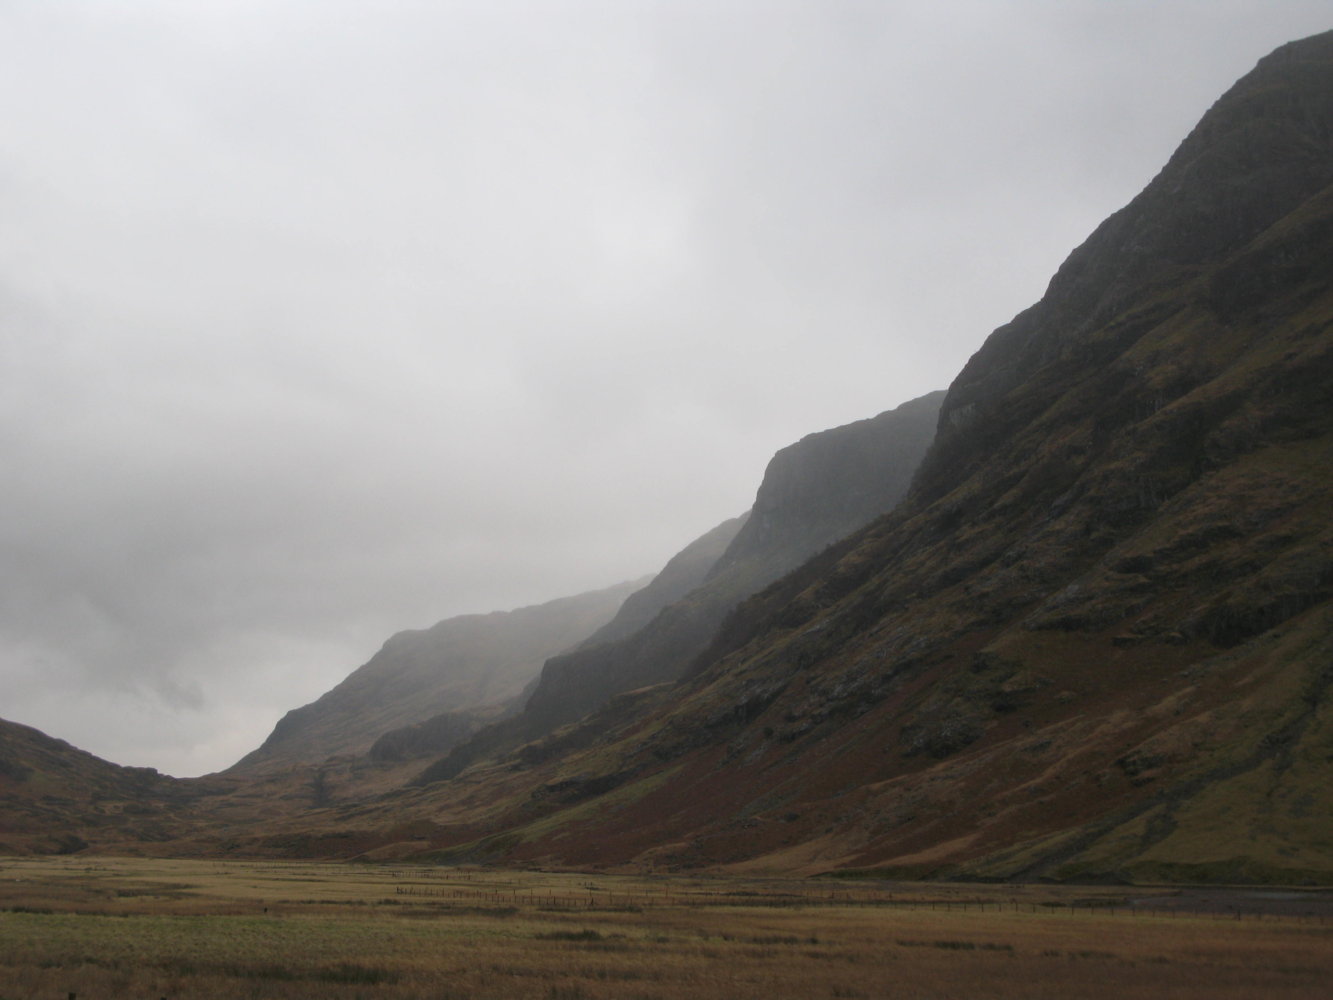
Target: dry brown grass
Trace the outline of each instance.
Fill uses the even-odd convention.
[[[1333,921],[1287,918],[1239,920],[1112,910],[1120,890],[824,883],[589,875],[317,864],[78,858],[0,861],[0,997],[147,997],[540,998],[544,1000],[861,997],[1042,999],[1047,998],[1312,998],[1325,996],[1333,962]]]

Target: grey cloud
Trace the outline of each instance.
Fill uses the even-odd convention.
[[[10,474],[0,526],[0,712],[117,760],[185,773],[223,766],[257,744],[278,716],[334,684],[393,632],[456,613],[513,607],[637,576],[660,565],[677,547],[748,505],[770,453],[811,431],[866,417],[947,382],[990,330],[1035,299],[1066,252],[1148,180],[1210,101],[1276,43],[1327,27],[1324,2],[759,2],[148,2],[51,4],[22,0],[0,6],[0,456]]]

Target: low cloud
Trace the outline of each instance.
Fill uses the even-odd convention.
[[[1212,100],[1275,44],[1324,28],[1325,3],[880,3],[876,2],[570,3],[19,3],[0,8],[0,202],[6,222],[0,233],[0,455],[10,473],[0,534],[0,712],[115,760],[184,774],[222,767],[257,745],[283,711],[316,697],[374,652],[389,633],[455,614],[528,604],[650,573],[688,540],[747,507],[771,452],[809,432],[868,416],[947,383],[990,330],[1036,299],[1063,256],[1147,181]]]

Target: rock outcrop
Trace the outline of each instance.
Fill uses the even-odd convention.
[[[749,518],[749,512],[723,522],[698,538],[676,554],[648,584],[628,597],[612,620],[581,643],[580,647],[590,647],[628,637],[650,623],[665,608],[681,599],[702,584]]]

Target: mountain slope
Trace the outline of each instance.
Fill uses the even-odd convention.
[[[627,637],[650,623],[662,610],[684,597],[704,582],[749,518],[749,512],[740,516],[727,520],[692,542],[670,559],[660,572],[645,586],[628,597],[613,619],[580,644],[581,649]]]
[[[641,585],[639,581],[512,611],[450,618],[427,629],[401,632],[390,638],[375,656],[315,702],[287,713],[262,746],[245,757],[232,770],[251,771],[260,766],[285,767],[295,763],[318,763],[338,754],[364,754],[385,734],[448,713],[470,713],[515,698],[536,675],[545,659],[574,645],[611,619],[627,596]],[[449,732],[464,739],[478,723],[464,714]],[[426,736],[437,735],[448,727],[441,721]],[[413,746],[411,734],[398,737],[402,746]],[[429,745],[440,752],[439,739]]]
[[[889,510],[902,498],[934,437],[945,392],[940,389],[871,418],[807,436],[776,453],[768,465],[749,517],[708,574],[709,581],[724,576],[745,565],[750,576],[766,583],[789,571],[832,542],[839,540]]]
[[[1218,101],[1147,189],[1071,255],[1039,303],[994,333],[949,389],[937,441],[900,508],[739,606],[681,686],[604,709],[556,754],[517,754],[394,806],[475,818],[434,840],[453,855],[577,864],[658,863],[811,871],[868,867],[904,874],[1333,881],[1333,698],[1333,287],[1333,32],[1280,48]]]
[[[211,799],[189,812],[191,849],[552,864],[967,877],[1333,883],[1333,275],[1333,32],[1280,48],[1218,101],[1150,185],[1068,258],[1041,301],[995,332],[954,382],[939,413],[939,433],[904,500],[891,512],[816,554],[726,612],[676,681],[599,697],[592,712],[525,745],[497,744],[454,762],[453,779],[341,797],[318,785],[278,801],[242,773],[211,782]],[[101,808],[88,787],[124,794],[118,768],[82,760],[54,804],[37,800],[25,754],[0,755],[0,786],[31,809],[26,836],[42,837],[42,823],[81,822]],[[634,662],[605,653],[625,639],[551,661],[592,665],[564,679],[594,683]],[[696,596],[735,570],[729,566],[650,622],[688,621]]]
[[[182,835],[190,826],[185,814],[193,796],[187,784],[147,768],[121,767],[25,726],[0,719],[0,853],[72,853],[85,849],[91,841],[99,844],[133,842],[160,843]]]
[[[619,643],[575,652],[549,661],[523,712],[536,723],[532,735],[575,720],[619,692],[677,679],[705,646],[724,617],[736,603],[797,566],[810,555],[889,510],[900,500],[930,443],[943,393],[937,391],[870,419],[812,434],[777,453],[768,465],[751,514],[701,585],[662,611],[649,625]]]
[[[682,552],[697,573],[702,561],[693,556],[704,543],[715,548],[724,529],[734,535],[698,586],[666,605],[640,629],[620,636],[611,627],[575,651],[549,659],[521,714],[484,730],[420,776],[423,783],[454,775],[479,758],[551,732],[597,709],[619,693],[678,679],[705,647],[725,616],[738,602],[800,564],[806,557],[891,509],[903,495],[934,434],[937,413],[944,396],[942,390],[908,402],[875,417],[813,434],[778,452],[769,463],[751,514],[742,523],[728,522]]]

